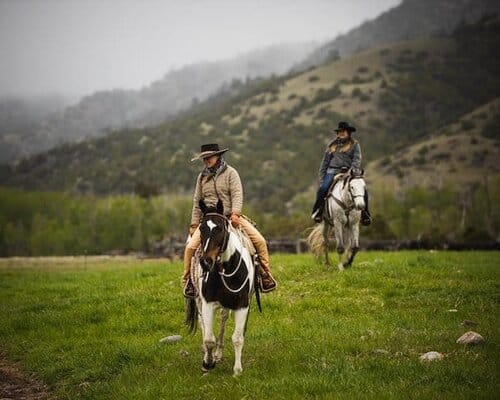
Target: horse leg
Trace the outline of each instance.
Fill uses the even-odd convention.
[[[233,369],[234,375],[232,376],[238,376],[243,370],[241,362],[241,358],[244,341],[244,335],[245,329],[249,308],[248,307],[240,309],[234,311],[235,325],[234,334],[233,332],[232,339],[234,348],[235,360]]]
[[[323,234],[324,242],[325,262],[325,266],[328,271],[330,267],[331,266],[328,253],[329,243],[329,227],[326,221],[324,221],[323,224]]]
[[[344,269],[342,258],[345,251],[344,244],[344,240],[343,229],[340,223],[336,223],[338,224],[334,224],[334,228],[336,244],[336,250],[338,254],[339,259],[338,268],[341,271],[345,270]]]
[[[203,334],[204,356],[202,366],[202,371],[207,372],[215,367],[215,361],[213,355],[213,351],[215,347],[216,343],[215,335],[213,333],[213,323],[215,308],[216,305],[204,302],[202,310]]]
[[[345,267],[349,267],[351,266],[353,261],[355,257],[355,256],[359,250],[359,247],[353,247],[351,250],[350,255],[345,265]]]
[[[352,228],[351,243],[351,253],[348,260],[346,264],[346,266],[351,266],[356,254],[359,250],[359,224],[355,224]]]
[[[219,335],[217,339],[215,354],[215,361],[218,362],[222,360],[222,356],[224,344],[223,342],[224,340],[224,336],[226,324],[229,314],[229,310],[225,308],[224,307],[221,311],[221,319],[220,330]]]

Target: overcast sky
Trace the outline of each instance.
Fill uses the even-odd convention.
[[[139,88],[159,79],[169,70],[200,61],[210,61],[229,58],[248,51],[283,42],[325,41],[333,38],[399,4],[400,0],[141,0],[0,0],[0,95],[57,93],[78,96],[96,91],[117,88]]]

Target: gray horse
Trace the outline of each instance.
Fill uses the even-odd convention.
[[[329,239],[333,230],[335,239],[337,252],[339,256],[338,267],[341,271],[352,265],[355,256],[359,249],[359,225],[361,212],[365,207],[364,197],[366,189],[366,185],[362,175],[355,175],[350,171],[336,178],[332,189],[330,190],[325,202],[323,216],[323,221],[315,227],[309,235],[307,241],[312,252],[319,258],[323,252],[325,255],[325,264],[327,269],[331,266],[328,254]]]

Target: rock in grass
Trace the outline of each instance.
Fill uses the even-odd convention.
[[[390,354],[389,351],[388,351],[384,349],[375,349],[371,351],[373,352],[372,353],[376,355],[386,355]]]
[[[425,362],[429,362],[443,359],[444,356],[440,353],[436,351],[430,351],[420,356],[420,360]]]
[[[183,339],[181,335],[172,335],[170,336],[165,337],[161,339],[160,338],[160,343],[165,344],[170,344],[178,342]]]
[[[475,332],[471,331],[467,332],[459,338],[457,339],[456,343],[460,344],[475,345],[484,343],[484,338],[479,334]]]

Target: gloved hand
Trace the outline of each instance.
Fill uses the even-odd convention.
[[[232,225],[236,228],[240,226],[240,216],[238,214],[234,213],[232,213],[230,219]]]
[[[353,168],[352,171],[352,175],[356,177],[361,177],[363,175],[363,171],[362,170],[357,168]]]
[[[189,231],[189,235],[192,236],[196,230],[198,226],[197,224],[192,224],[191,226],[190,224]]]

